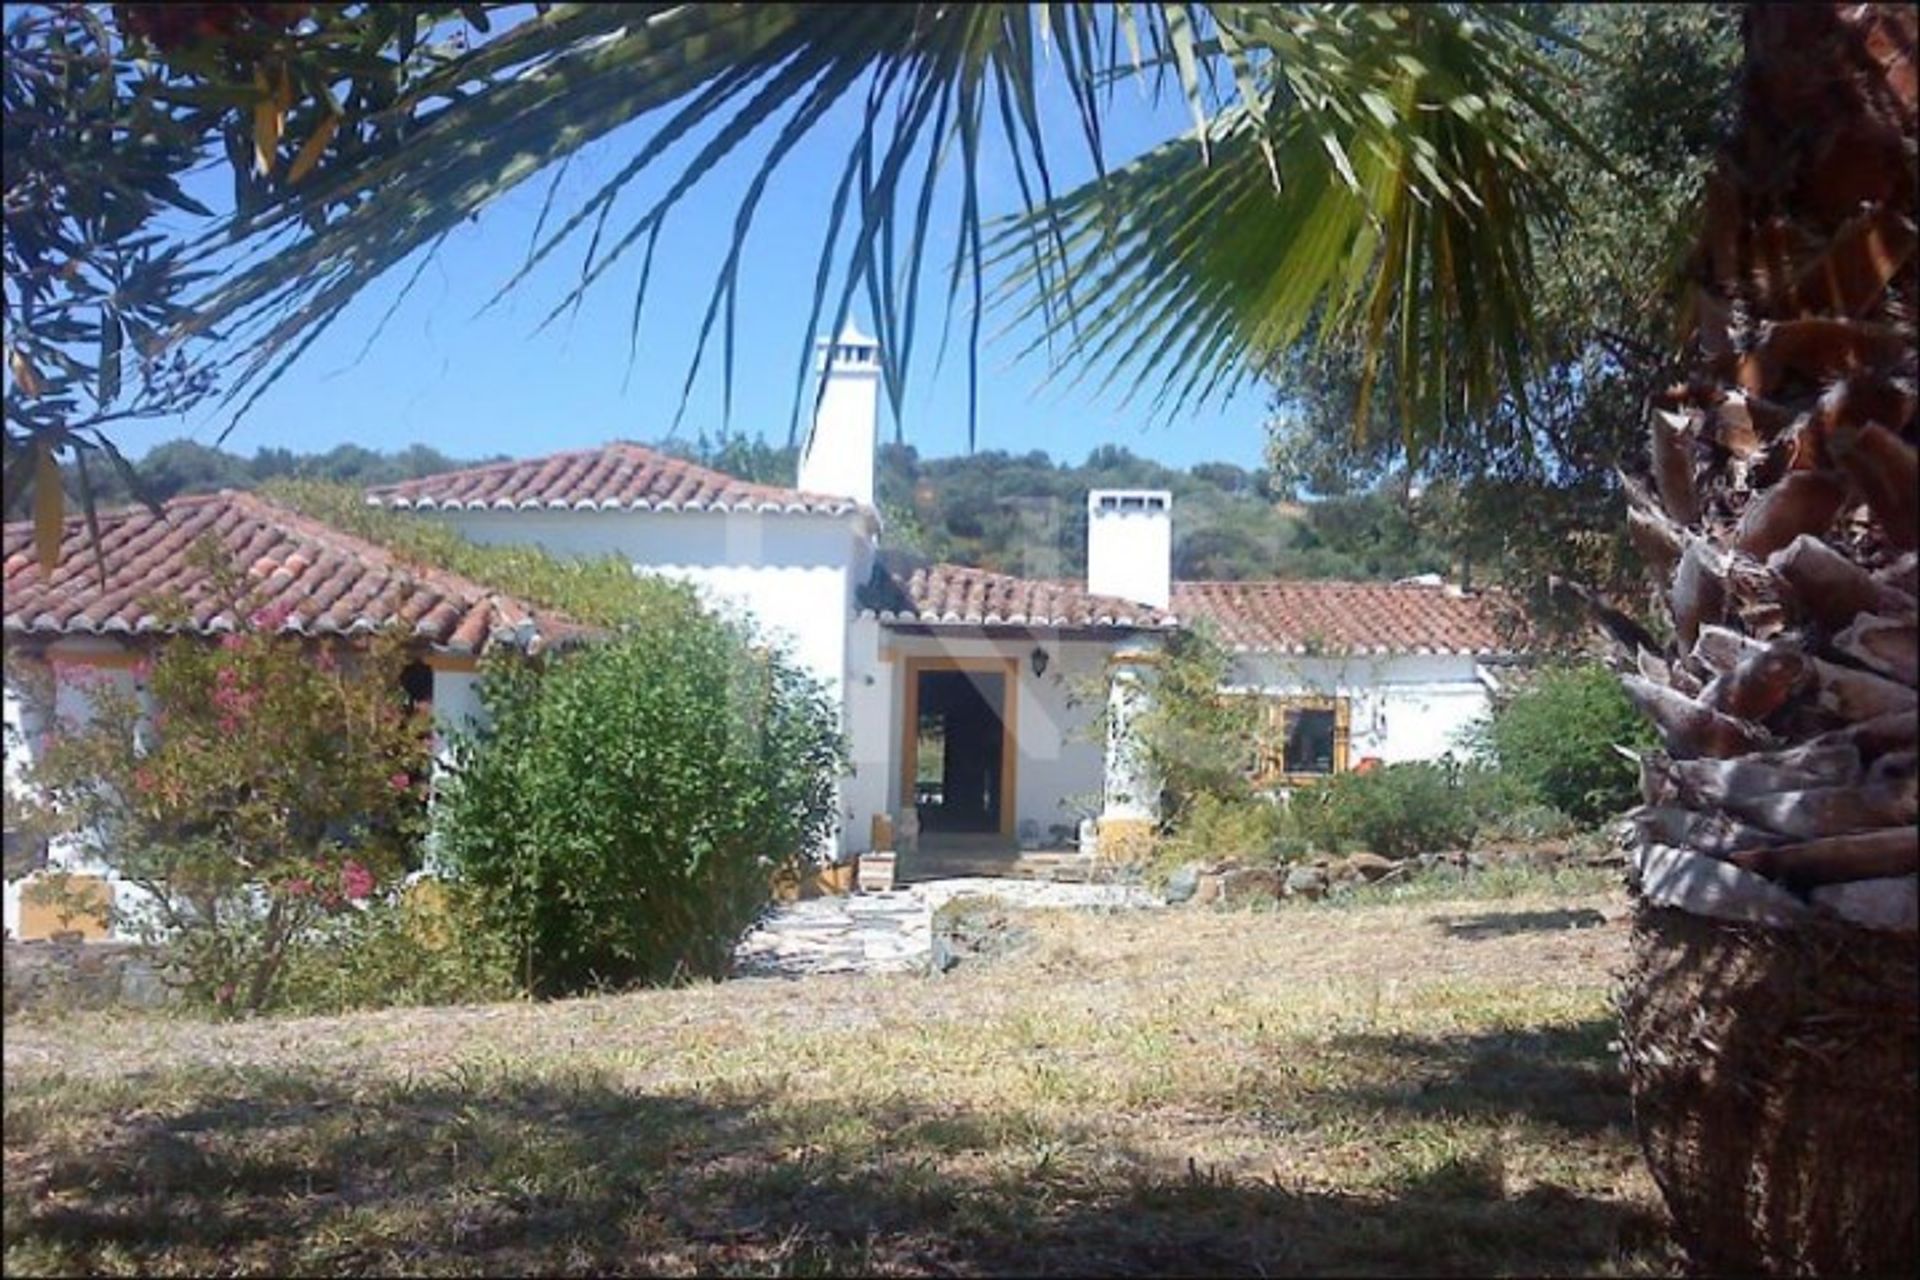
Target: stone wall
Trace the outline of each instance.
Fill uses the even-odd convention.
[[[147,949],[134,943],[81,941],[64,934],[59,939],[21,942],[9,938],[4,945],[4,1009],[8,1015],[27,1010],[58,1011],[126,1006],[152,1007],[169,1003],[174,997]]]

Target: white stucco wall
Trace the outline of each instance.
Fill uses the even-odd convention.
[[[84,637],[59,641],[47,649],[45,662],[9,652],[6,660],[5,715],[7,734],[6,784],[10,791],[20,786],[20,772],[44,744],[48,731],[68,732],[84,726],[92,717],[89,689],[105,685],[125,691],[138,688],[133,671],[124,665],[96,665],[123,659],[124,647],[108,639]],[[147,895],[124,881],[92,855],[83,840],[70,836],[53,839],[47,850],[48,867],[53,870],[100,876],[111,885],[117,909],[130,912],[141,909]],[[19,936],[21,896],[33,877],[5,883],[4,924],[9,936]],[[52,677],[54,725],[46,724],[45,679]]]
[[[854,647],[849,636],[855,594],[872,569],[872,542],[862,517],[710,512],[455,510],[430,513],[478,543],[536,545],[553,555],[567,557],[619,556],[640,571],[676,578],[695,585],[714,608],[750,617],[767,639],[784,645],[797,662],[826,685],[830,698],[842,706],[842,730],[855,734]],[[866,848],[871,808],[858,812],[859,782],[842,780],[841,831],[822,857]]]
[[[745,607],[771,638],[785,642],[799,662],[837,690],[845,674],[846,626],[852,611],[848,588],[864,540],[853,517],[702,512],[491,510],[456,510],[429,512],[477,543],[536,545],[556,556],[581,558],[614,555],[631,562],[637,570],[679,578],[702,588],[715,607]]]
[[[1476,661],[1472,656],[1418,655],[1327,657],[1287,657],[1272,655],[1242,655],[1235,660],[1230,688],[1272,694],[1311,694],[1347,697],[1350,701],[1349,762],[1373,755],[1386,763],[1436,759],[1448,753],[1463,754],[1457,735],[1490,709],[1489,691],[1477,674]]]

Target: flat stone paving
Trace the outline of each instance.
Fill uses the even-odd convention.
[[[796,977],[832,973],[895,973],[925,970],[931,952],[933,911],[957,897],[994,897],[1010,907],[1032,909],[1131,909],[1160,907],[1160,898],[1139,886],[1048,882],[997,877],[966,877],[923,882],[888,892],[817,898],[784,904],[736,950],[736,977]]]

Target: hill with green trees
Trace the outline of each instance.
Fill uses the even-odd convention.
[[[1387,579],[1460,568],[1451,563],[1430,513],[1404,499],[1391,484],[1306,503],[1275,491],[1269,472],[1216,461],[1181,470],[1105,445],[1076,465],[1037,451],[1017,455],[996,451],[923,459],[913,447],[894,444],[879,450],[877,483],[888,545],[922,556],[1032,577],[1073,579],[1085,574],[1086,492],[1093,487],[1144,487],[1169,489],[1175,496],[1175,576],[1184,579],[1312,578]],[[373,486],[497,460],[453,458],[419,444],[390,454],[347,444],[316,455],[270,447],[247,457],[185,439],[158,445],[133,465],[154,500],[227,488],[250,489],[281,477]],[[752,481],[791,485],[796,471],[795,450],[736,437],[723,441],[666,441],[660,448]],[[125,480],[112,471],[92,478],[103,509],[133,501]]]

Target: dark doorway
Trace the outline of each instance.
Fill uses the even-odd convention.
[[[913,779],[915,800],[923,832],[992,833],[1002,830],[1005,678],[1001,672],[958,670],[918,671]]]

